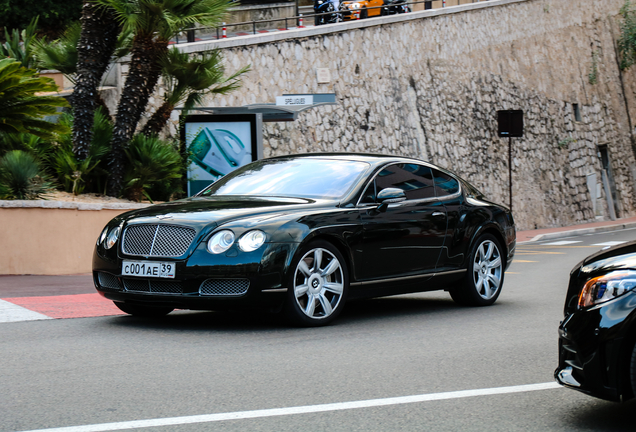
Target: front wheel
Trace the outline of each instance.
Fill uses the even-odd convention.
[[[456,303],[471,306],[485,306],[492,305],[497,299],[500,294],[504,278],[504,260],[501,254],[502,249],[498,240],[493,236],[488,233],[479,237],[471,252],[466,275],[462,281],[454,288],[450,290],[451,296]]]
[[[366,19],[368,16],[368,12],[366,8],[363,8],[360,13],[360,19]]]
[[[325,241],[315,241],[301,249],[291,268],[291,273],[288,288],[288,296],[285,307],[285,314],[292,323],[303,326],[320,326],[328,324],[338,316],[344,307],[348,286],[348,275],[345,261],[340,252],[332,245]]]
[[[150,318],[162,317],[168,314],[174,310],[174,308],[166,307],[151,307],[147,306],[135,305],[125,303],[117,302],[113,303],[122,311],[128,314],[135,316]]]

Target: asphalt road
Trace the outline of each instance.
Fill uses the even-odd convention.
[[[288,328],[276,317],[265,314],[176,312],[161,320],[151,321],[125,316],[0,323],[0,431],[21,431],[54,428],[67,432],[110,430],[197,431],[609,431],[633,430],[634,402],[619,404],[603,401],[553,385],[553,371],[557,364],[557,333],[570,269],[580,260],[601,248],[598,244],[636,239],[635,229],[520,245],[515,261],[506,276],[504,291],[495,306],[484,308],[458,308],[446,293],[418,294],[350,303],[334,326],[315,329]],[[577,243],[550,245],[563,240]]]

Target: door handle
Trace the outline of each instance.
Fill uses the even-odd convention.
[[[443,212],[433,212],[432,215],[434,217],[440,216],[444,216],[447,215]]]

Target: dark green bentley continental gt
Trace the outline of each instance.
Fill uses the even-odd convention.
[[[208,310],[253,307],[283,312],[295,325],[317,326],[329,323],[340,314],[347,300],[444,289],[460,304],[480,306],[494,304],[502,289],[505,269],[511,264],[515,247],[515,228],[510,210],[490,202],[475,188],[446,169],[412,158],[357,154],[307,154],[259,160],[233,171],[193,197],[125,213],[111,220],[98,238],[93,261],[94,284],[99,292],[126,313],[142,316],[162,316],[176,309]]]

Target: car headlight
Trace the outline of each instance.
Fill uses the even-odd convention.
[[[259,230],[252,230],[247,233],[240,238],[238,244],[240,249],[245,252],[251,252],[257,249],[263,245],[266,239],[265,233]]]
[[[116,243],[119,237],[121,230],[119,226],[112,229],[107,236],[105,241],[104,246],[107,249],[111,249]]]
[[[108,231],[108,226],[104,228],[97,240],[97,245],[99,245],[103,243],[106,238]]]
[[[226,251],[234,244],[235,236],[233,232],[229,230],[224,230],[219,232],[212,236],[208,242],[207,247],[209,252],[214,254],[218,254],[222,253]]]
[[[591,306],[611,300],[635,288],[636,286],[636,271],[630,270],[614,271],[604,275],[590,279],[585,284],[579,296],[578,307],[582,308]]]

